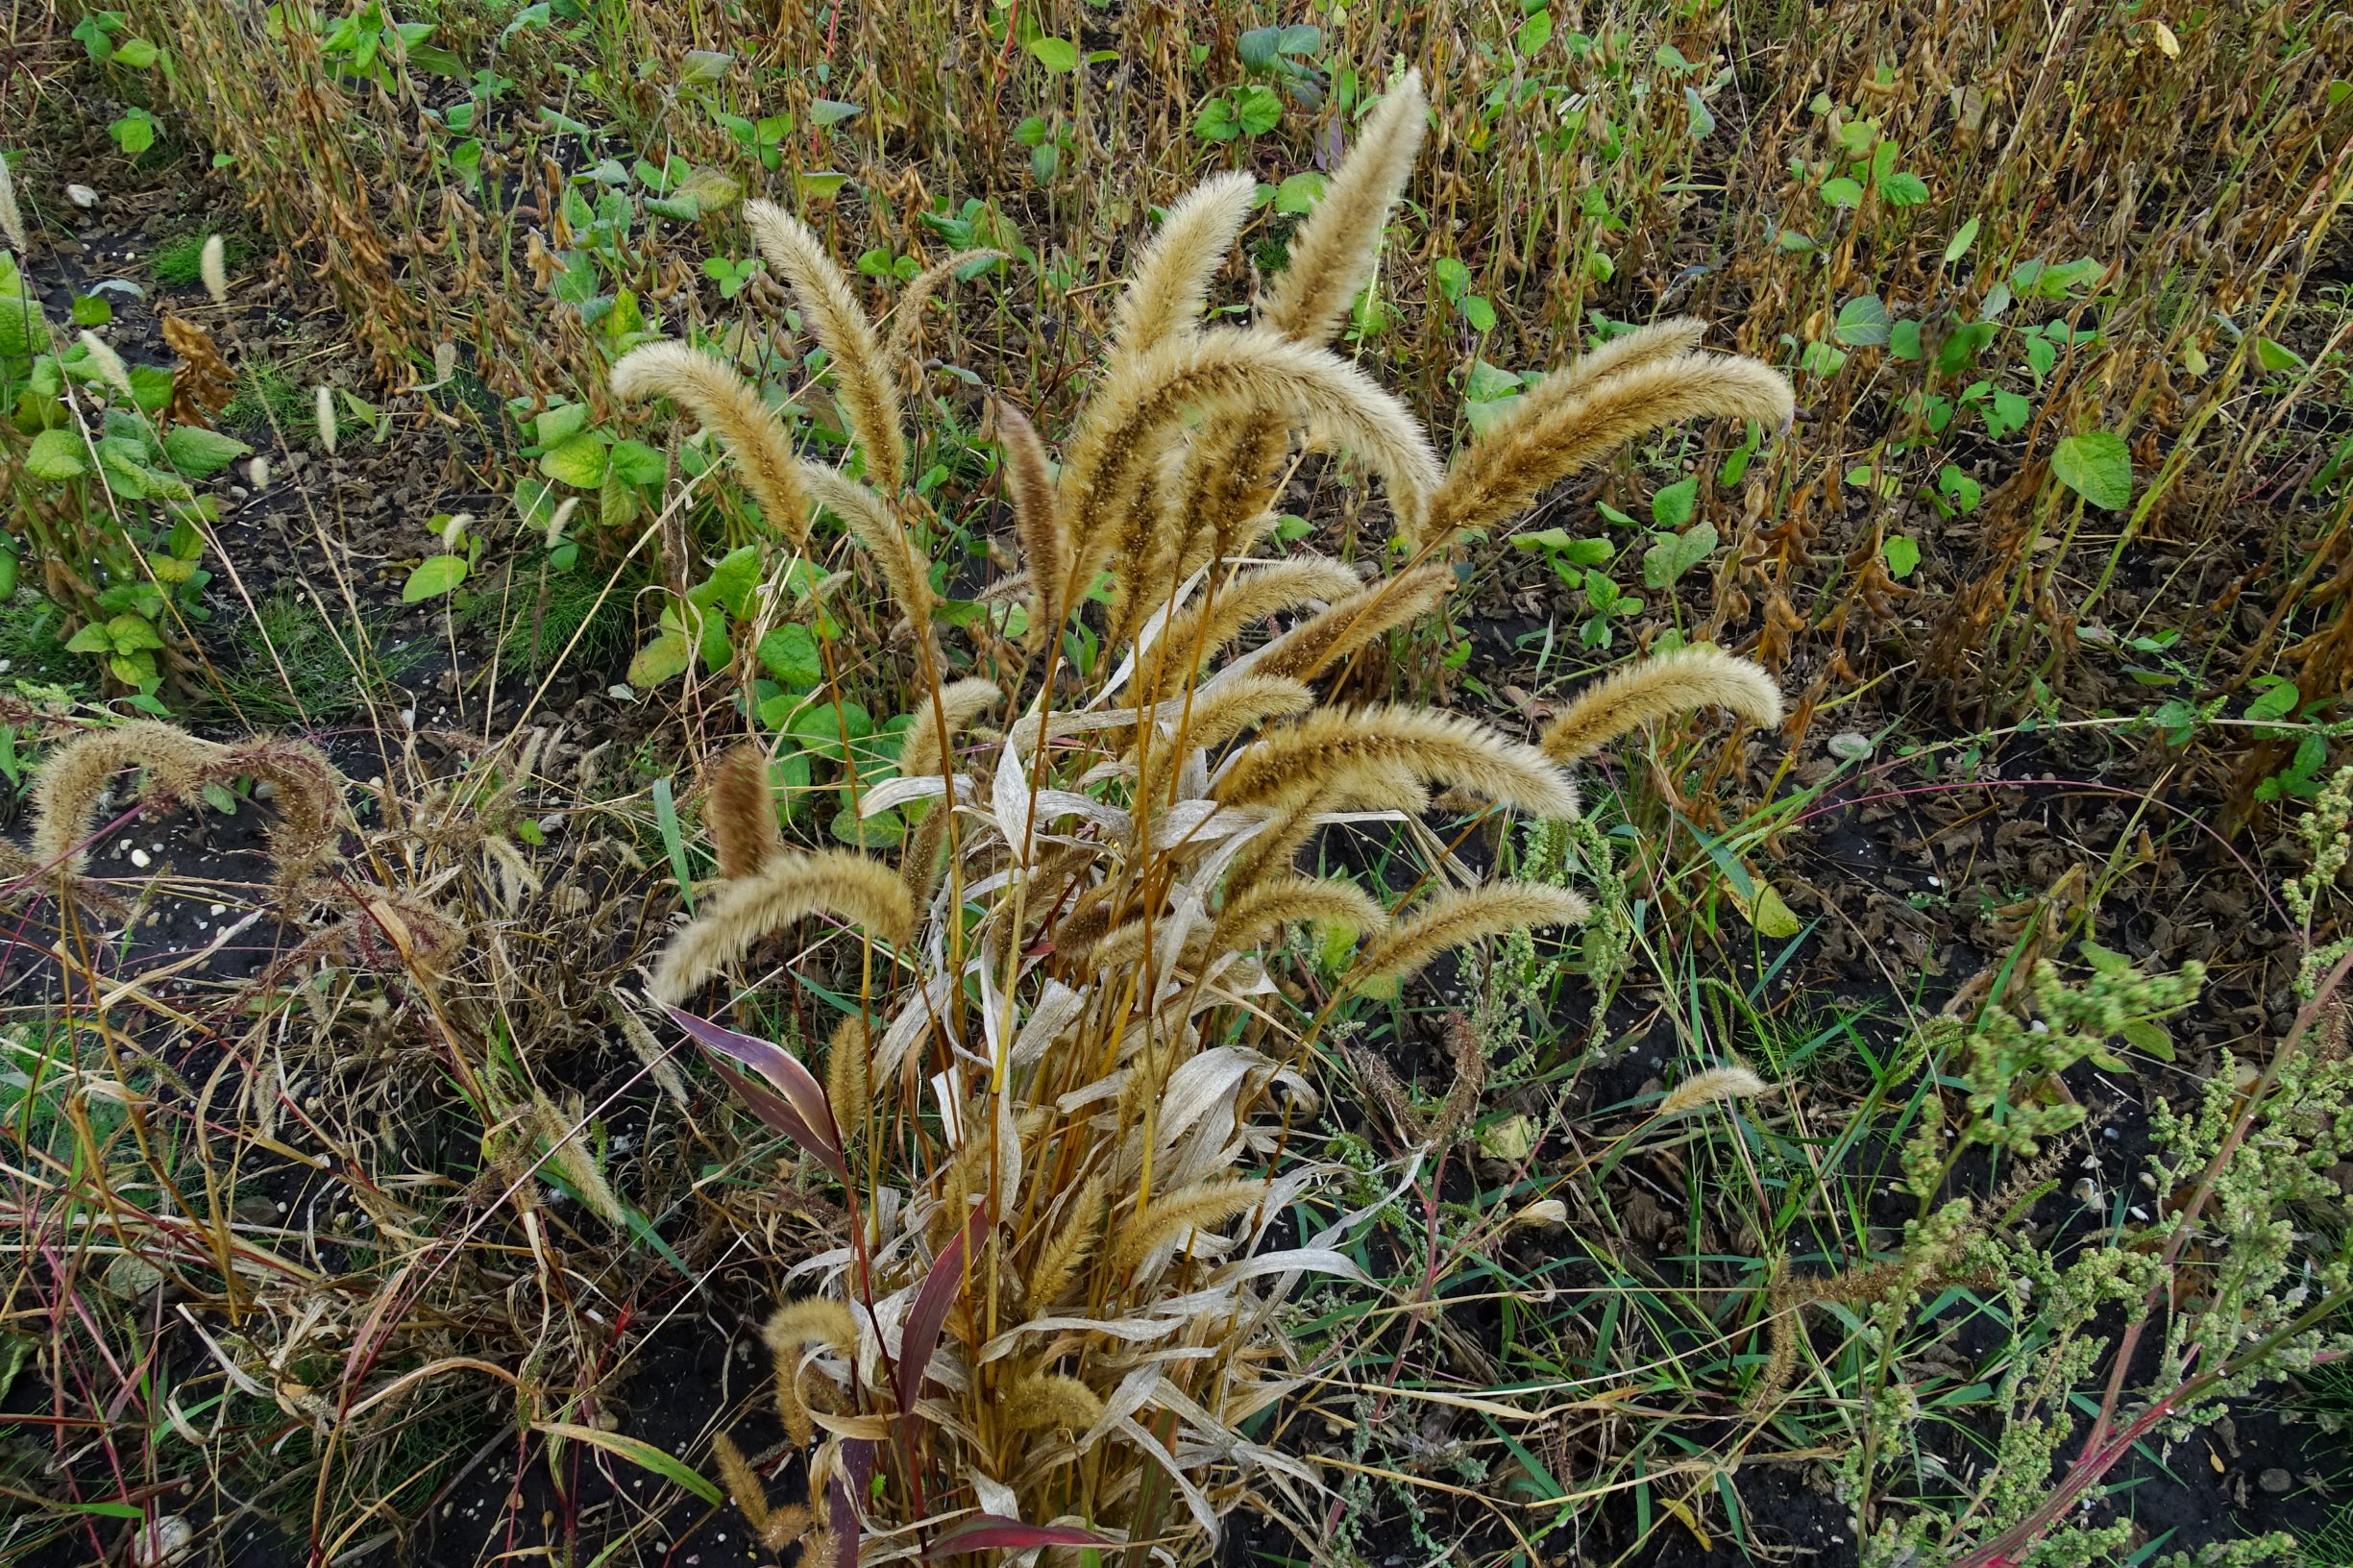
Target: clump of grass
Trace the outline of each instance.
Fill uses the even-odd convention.
[[[453,603],[457,620],[466,629],[493,631],[501,664],[540,674],[567,656],[576,667],[596,668],[608,664],[627,648],[633,628],[630,607],[635,581],[631,575],[608,587],[605,574],[582,569],[560,571],[546,568],[543,558],[519,560],[497,590],[461,591]]]
[[[150,267],[158,282],[176,288],[193,285],[204,279],[204,253],[208,240],[216,236],[209,230],[193,230],[176,234],[159,244],[150,257]],[[225,267],[235,268],[251,258],[256,251],[250,238],[231,233],[219,234],[221,262]]]
[[[1029,423],[999,402],[1031,627],[1027,652],[977,634],[964,679],[938,644],[891,365],[853,293],[804,228],[772,208],[752,216],[837,377],[868,481],[796,457],[786,427],[723,357],[672,343],[638,347],[615,367],[624,399],[665,395],[717,431],[784,539],[800,544],[815,506],[840,518],[915,636],[916,715],[895,779],[870,789],[857,810],[913,818],[898,858],[777,849],[765,770],[733,753],[714,773],[705,818],[726,869],[652,968],[651,993],[717,1060],[755,1111],[839,1183],[843,1221],[804,1295],[770,1322],[779,1416],[809,1456],[810,1516],[772,1509],[756,1476],[723,1451],[724,1478],[772,1545],[855,1561],[861,1540],[922,1539],[927,1551],[1157,1542],[1181,1564],[1206,1559],[1238,1497],[1282,1495],[1305,1468],[1245,1435],[1290,1385],[1279,1304],[1308,1275],[1369,1285],[1326,1226],[1290,1250],[1270,1240],[1283,1210],[1317,1188],[1318,1172],[1285,1155],[1281,1107],[1312,1102],[1303,1071],[1344,998],[1406,979],[1442,953],[1500,934],[1580,922],[1584,901],[1545,883],[1439,884],[1460,872],[1434,857],[1398,906],[1294,864],[1319,827],[1357,812],[1406,820],[1444,789],[1537,817],[1573,818],[1578,799],[1560,762],[1484,724],[1407,704],[1341,705],[1311,684],[1440,601],[1455,576],[1419,560],[1367,582],[1337,563],[1257,558],[1269,490],[1234,464],[1281,461],[1295,443],[1343,442],[1384,479],[1403,524],[1423,517],[1446,472],[1404,404],[1327,348],[1345,298],[1367,270],[1423,120],[1418,79],[1402,78],[1298,241],[1316,275],[1289,282],[1267,327],[1203,329],[1203,288],[1237,234],[1251,182],[1214,180],[1176,208],[1130,278],[1106,368],[1053,469]],[[825,1061],[813,1066],[783,1047],[677,1010],[814,916],[857,936]],[[1752,670],[1748,684],[1652,682],[1632,707],[1605,693],[1584,722],[1602,733],[1735,688],[1759,717],[1771,688]],[[1533,488],[1559,465],[1527,430],[1514,430],[1470,517],[1507,522],[1497,496]],[[1321,1003],[1286,1004],[1284,936],[1314,928],[1339,978]],[[1582,458],[1640,431],[1648,416],[1604,397],[1592,429],[1556,409],[1546,428]],[[1751,361],[1729,361],[1728,412],[1751,412],[1777,382]],[[1226,595],[1293,626],[1248,649],[1246,621],[1216,614]],[[1706,404],[1711,362],[1679,363],[1688,411]],[[1075,629],[1100,614],[1101,657],[1075,659]]]
[[[297,442],[297,429],[307,430],[310,416],[311,389],[293,380],[278,364],[263,360],[249,362],[235,393],[218,415],[221,427],[261,444],[282,431],[290,442]]]
[[[0,681],[12,686],[47,686],[77,694],[87,691],[88,661],[63,651],[63,612],[29,586],[20,586],[14,594],[0,602]]]
[[[424,644],[399,648],[355,644],[351,627],[338,633],[308,597],[290,587],[281,587],[258,600],[230,634],[227,655],[214,666],[221,698],[247,724],[314,723],[342,717],[364,706],[371,697],[383,695],[429,651]]]

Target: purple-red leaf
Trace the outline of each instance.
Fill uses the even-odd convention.
[[[912,1411],[947,1314],[964,1282],[967,1259],[975,1253],[985,1234],[986,1211],[977,1209],[969,1217],[967,1226],[944,1246],[919,1290],[904,1326],[901,1354],[897,1365],[897,1408],[902,1416]]]
[[[1107,1547],[1116,1544],[1108,1538],[1086,1529],[1067,1526],[1035,1526],[1014,1519],[985,1513],[965,1518],[938,1536],[922,1554],[928,1558],[987,1550],[1021,1550],[1045,1546]]]
[[[709,1050],[754,1068],[776,1089],[772,1095],[722,1067],[723,1073],[767,1123],[801,1143],[846,1184],[849,1179],[839,1130],[821,1085],[797,1059],[778,1045],[729,1029],[673,1007],[665,1007],[673,1020]]]
[[[870,1440],[845,1438],[842,1445],[841,1463],[827,1481],[828,1519],[833,1531],[836,1550],[834,1568],[857,1568],[861,1523],[856,1504],[867,1496],[877,1444]]]
[[[713,1058],[711,1066],[741,1099],[748,1105],[764,1123],[810,1151],[846,1183],[847,1177],[833,1149],[782,1098],[757,1081],[733,1069],[725,1061]]]

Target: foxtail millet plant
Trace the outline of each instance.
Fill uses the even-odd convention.
[[[1690,353],[1698,328],[1675,323],[1612,346],[1444,465],[1405,405],[1326,346],[1369,270],[1425,119],[1411,73],[1376,108],[1250,328],[1203,329],[1204,291],[1247,213],[1252,182],[1216,178],[1177,205],[1134,265],[1096,384],[1055,460],[1010,400],[994,404],[1027,604],[1026,653],[985,641],[966,674],[933,634],[933,564],[919,548],[895,360],[834,263],[795,218],[758,202],[747,216],[830,360],[864,478],[798,457],[782,422],[721,355],[675,342],[638,347],[614,367],[622,398],[663,396],[718,434],[785,549],[806,549],[814,511],[839,519],[915,633],[918,700],[895,777],[869,784],[855,810],[911,821],[895,866],[868,853],[783,849],[757,753],[730,752],[713,771],[705,817],[723,872],[651,968],[650,990],[760,1115],[840,1183],[846,1218],[835,1247],[795,1267],[807,1291],[769,1321],[778,1417],[809,1458],[807,1507],[779,1507],[732,1444],[718,1451],[723,1476],[766,1541],[842,1564],[991,1548],[1077,1549],[1146,1541],[1180,1564],[1202,1560],[1236,1505],[1304,1518],[1314,1468],[1245,1433],[1291,1386],[1282,1303],[1310,1275],[1370,1286],[1337,1245],[1350,1218],[1273,1239],[1330,1172],[1291,1153],[1282,1127],[1314,1104],[1307,1075],[1324,1028],[1356,992],[1390,989],[1449,950],[1502,933],[1581,922],[1585,901],[1556,885],[1482,880],[1441,850],[1395,910],[1347,880],[1303,872],[1299,852],[1334,823],[1407,820],[1443,791],[1540,819],[1573,818],[1579,799],[1563,766],[1642,721],[1707,702],[1768,724],[1779,699],[1760,671],[1709,649],[1640,666],[1576,703],[1539,746],[1411,703],[1331,706],[1316,689],[1360,649],[1433,610],[1457,580],[1438,551],[1464,527],[1498,526],[1546,485],[1665,421],[1706,412],[1785,422],[1790,395],[1761,364]],[[1298,444],[1343,451],[1382,478],[1413,558],[1369,580],[1336,559],[1259,557],[1281,460]],[[816,1064],[683,1010],[723,977],[762,985],[769,939],[814,918],[857,934],[856,992]],[[1328,987],[1292,963],[1286,940],[1302,927],[1357,955]],[[1100,613],[1101,656],[1076,658],[1073,626]],[[1288,629],[1243,647],[1273,617]]]

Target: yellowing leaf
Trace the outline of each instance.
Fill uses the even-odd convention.
[[[1527,1160],[1535,1148],[1537,1134],[1532,1118],[1525,1115],[1514,1115],[1481,1132],[1476,1139],[1480,1153],[1488,1159],[1507,1164],[1516,1164]]]
[[[1728,886],[1728,891],[1743,916],[1759,935],[1777,940],[1795,937],[1802,928],[1802,923],[1772,886],[1761,881],[1756,884],[1753,895],[1745,897],[1736,887]]]

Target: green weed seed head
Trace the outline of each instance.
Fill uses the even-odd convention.
[[[2282,899],[2306,932],[2312,931],[2324,897],[2334,887],[2353,852],[2353,764],[2334,773],[2315,801],[2313,809],[2298,819],[2295,831],[2306,846],[2308,865],[2303,872],[2283,885]],[[2353,945],[2353,937],[2345,937],[2307,951],[2295,981],[2298,995],[2309,1002],[2316,994],[2322,977]]]

